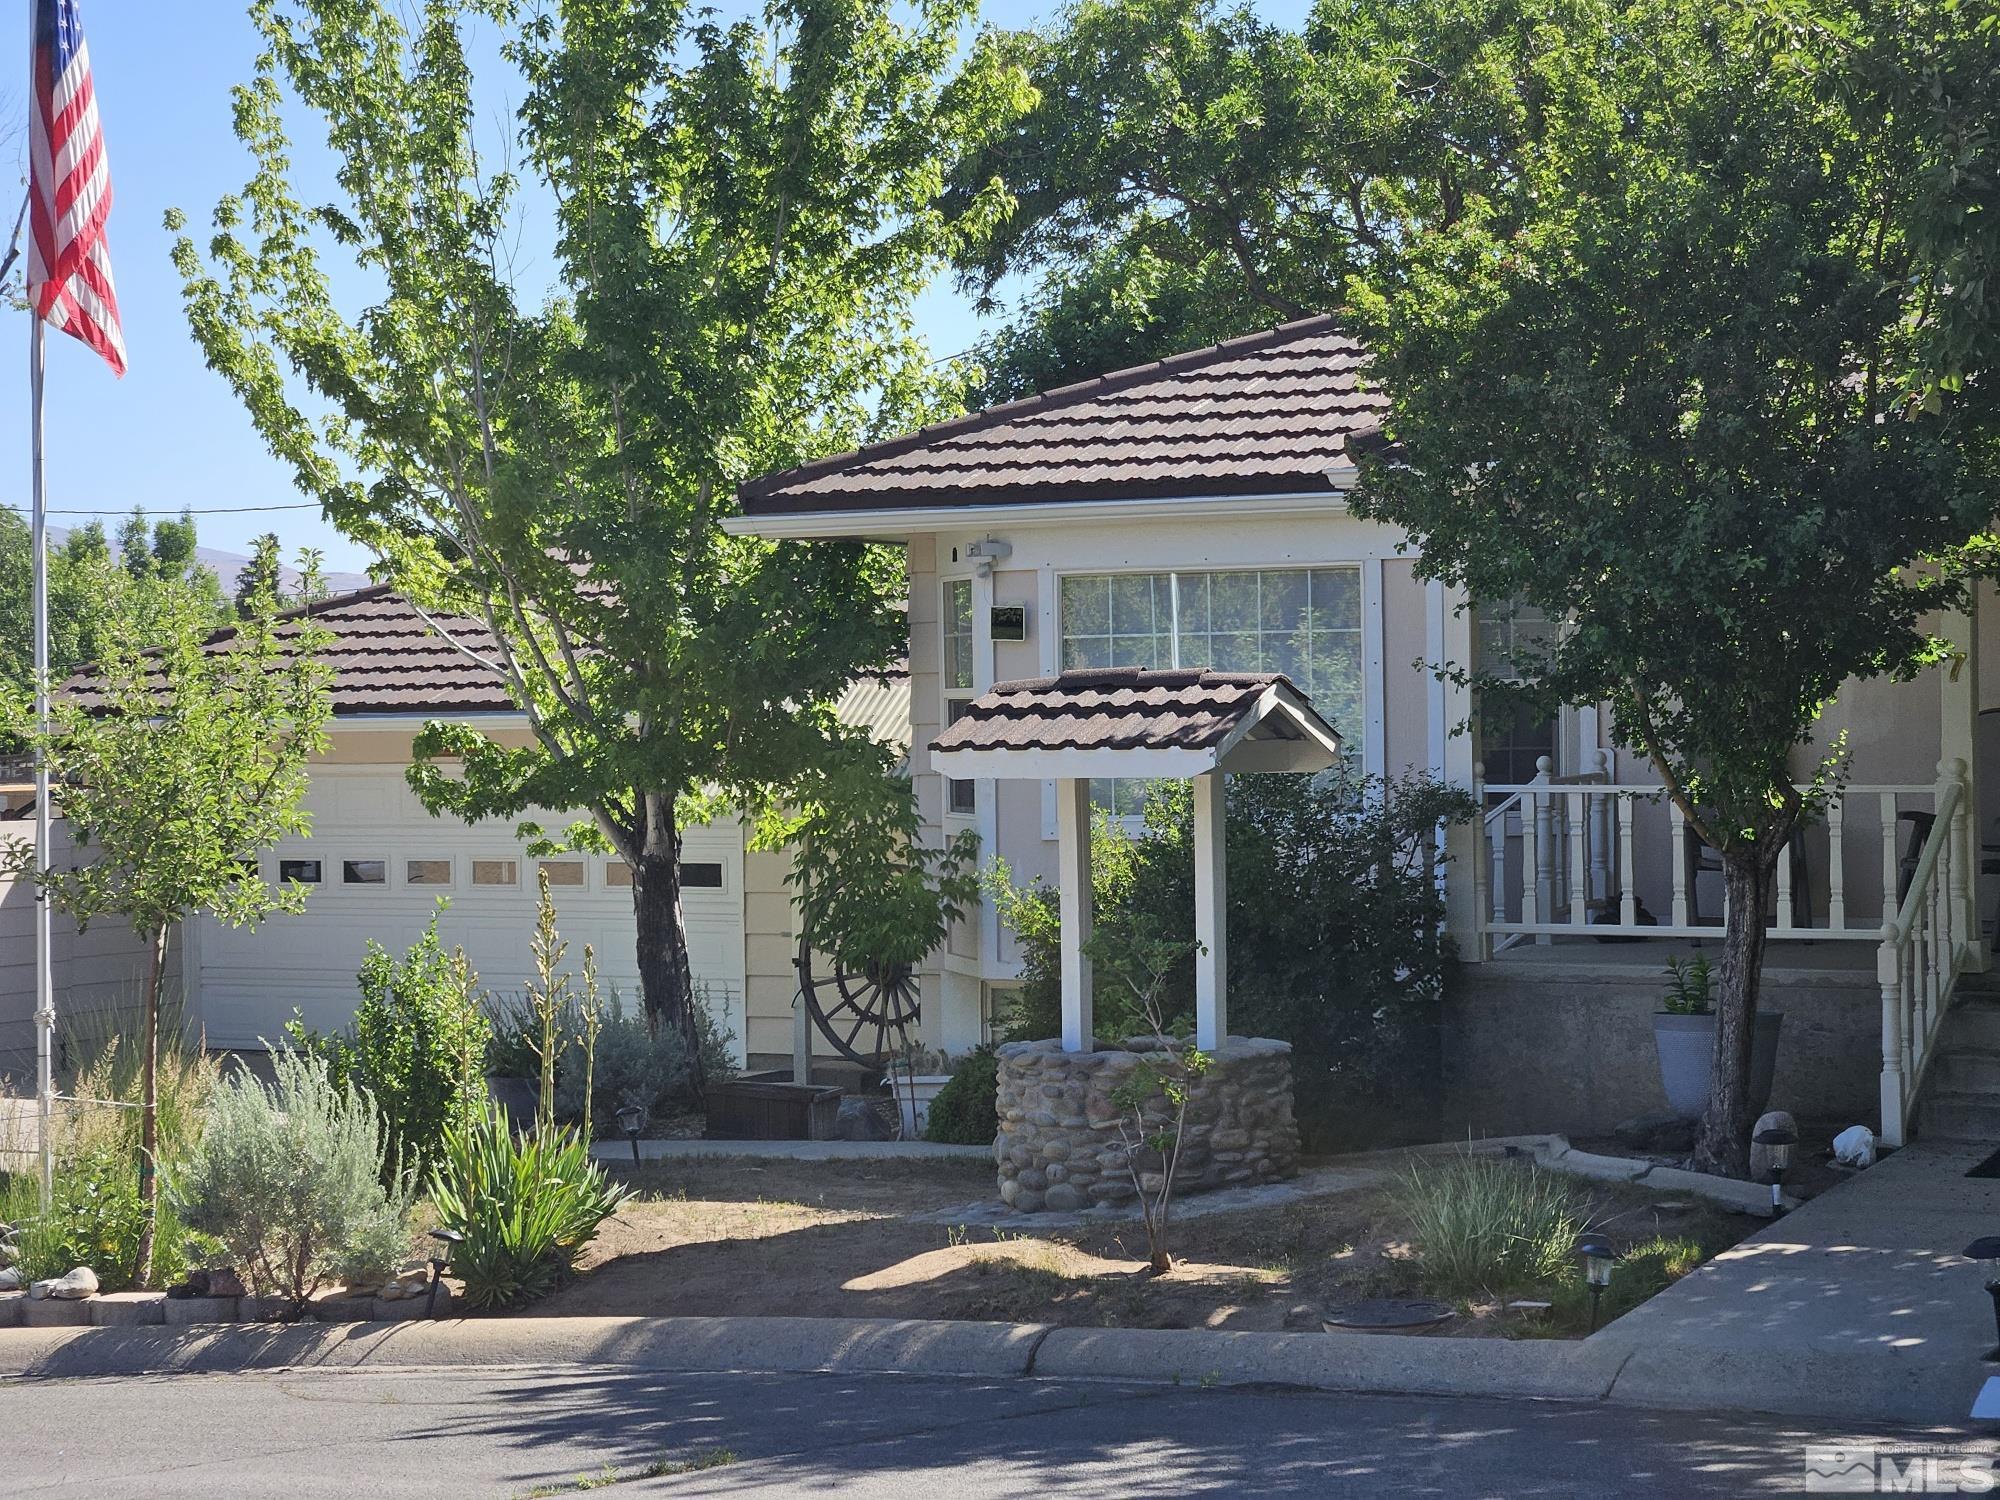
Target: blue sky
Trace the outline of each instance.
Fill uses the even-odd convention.
[[[324,549],[329,568],[359,570],[369,558],[320,519],[316,507],[259,513],[240,508],[299,504],[287,472],[267,453],[233,395],[206,368],[185,327],[163,214],[181,207],[199,231],[218,197],[241,186],[248,163],[230,129],[229,88],[250,75],[257,38],[236,0],[84,0],[82,11],[114,181],[110,236],[131,368],[121,381],[75,340],[50,336],[47,409],[48,492],[53,525],[73,526],[89,519],[77,511],[110,512],[109,522],[138,502],[154,512],[227,508],[238,513],[198,516],[204,545],[243,553],[257,534],[275,529],[290,548],[310,544]],[[12,434],[0,442],[0,503],[27,507],[26,320],[15,317],[16,354],[0,357],[0,408],[17,414]],[[24,157],[26,34],[18,23],[1,29],[0,133],[11,177]],[[979,331],[975,314],[947,285],[924,296],[919,321],[932,347],[940,356],[965,348]],[[1025,25],[1057,8],[1037,0],[1001,0],[986,7],[986,20],[1005,25]],[[1298,0],[1266,0],[1258,9],[1294,21],[1305,7]],[[301,149],[302,168],[310,173],[322,166]],[[9,188],[6,224],[20,201]]]

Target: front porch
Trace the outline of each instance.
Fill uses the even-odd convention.
[[[1611,757],[1599,750],[1581,776],[1556,777],[1547,759],[1529,784],[1494,786],[1473,774],[1483,817],[1456,845],[1470,876],[1461,948],[1473,964],[1447,1019],[1447,1074],[1461,1080],[1453,1098],[1455,1122],[1483,1129],[1552,1128],[1516,1114],[1505,1096],[1518,1087],[1532,1100],[1543,1056],[1561,1056],[1563,1076],[1544,1080],[1574,1102],[1568,1130],[1603,1130],[1655,1098],[1650,1029],[1670,957],[1719,956],[1725,908],[1719,865],[1657,783],[1614,781]],[[1764,977],[1765,1007],[1788,1013],[1774,1106],[1869,1123],[1890,1146],[1908,1140],[1961,974],[1985,969],[1990,937],[1978,878],[2000,855],[1980,843],[1971,765],[1955,757],[1940,763],[1933,783],[1848,784],[1796,835],[1778,867]],[[1516,1058],[1497,1070],[1476,1048]],[[1488,1024],[1484,1003],[1499,1005]]]

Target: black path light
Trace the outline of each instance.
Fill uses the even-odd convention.
[[[426,1318],[434,1317],[436,1297],[441,1278],[457,1248],[464,1243],[465,1237],[460,1231],[444,1228],[430,1230],[429,1235],[437,1244],[429,1259],[431,1274],[427,1297]]]
[[[1789,1163],[1792,1147],[1797,1143],[1797,1133],[1794,1127],[1778,1124],[1757,1132],[1753,1139],[1755,1144],[1763,1146],[1767,1149],[1769,1160],[1769,1175],[1772,1198],[1772,1218],[1780,1217],[1785,1211],[1782,1195],[1782,1180]]]
[[[646,1121],[646,1110],[640,1104],[632,1103],[617,1110],[618,1123],[630,1141],[634,1167],[641,1166],[639,1138]]]
[[[2000,1339],[2000,1236],[1987,1236],[1975,1240],[1962,1252],[1965,1257],[1981,1264],[1985,1289],[1993,1301],[1996,1329],[1996,1337]],[[1996,1343],[1996,1347],[1984,1357],[1988,1363],[2000,1362],[2000,1343]]]
[[[1604,1290],[1609,1286],[1616,1263],[1616,1251],[1607,1238],[1593,1231],[1582,1236],[1576,1242],[1573,1252],[1583,1259],[1586,1280],[1591,1298],[1590,1332],[1596,1332],[1599,1321],[1599,1307]]]

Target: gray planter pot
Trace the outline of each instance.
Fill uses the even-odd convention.
[[[1705,1113],[1709,1099],[1716,1019],[1714,1015],[1684,1015],[1657,1011],[1652,1020],[1662,1084],[1673,1114],[1695,1120]],[[1783,1013],[1760,1010],[1755,1020],[1750,1087],[1750,1114],[1762,1114],[1771,1090]]]

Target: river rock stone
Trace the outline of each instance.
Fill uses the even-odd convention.
[[[73,1268],[63,1276],[48,1282],[47,1297],[68,1300],[79,1300],[96,1294],[99,1289],[99,1279],[87,1265]]]
[[[1064,1053],[1058,1041],[1010,1043],[997,1048],[998,1074],[996,1107],[1001,1126],[994,1150],[1001,1199],[1017,1211],[1074,1211],[1091,1205],[1125,1202],[1137,1196],[1129,1175],[1135,1159],[1119,1132],[1136,1128],[1111,1095],[1129,1081],[1135,1069],[1163,1048],[1158,1038],[1142,1037],[1083,1053]],[[1192,1082],[1176,1192],[1195,1193],[1244,1182],[1278,1180],[1296,1175],[1299,1147],[1293,1111],[1290,1045],[1275,1040],[1231,1037],[1211,1054],[1211,1068]],[[1148,1102],[1140,1130],[1150,1135],[1172,1128],[1174,1112],[1162,1097]],[[1155,1188],[1165,1167],[1156,1151],[1138,1150],[1135,1164]]]

